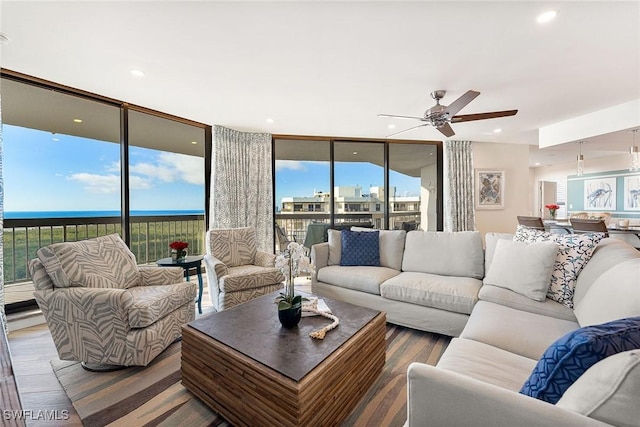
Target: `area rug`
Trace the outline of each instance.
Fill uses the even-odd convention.
[[[175,426],[179,425],[198,426],[229,426],[224,419],[205,405],[182,386],[180,379],[180,362],[181,342],[175,342],[146,367],[134,367],[112,372],[97,373],[84,370],[78,362],[71,362],[55,359],[51,361],[54,372],[85,426]],[[402,426],[406,420],[406,373],[409,363],[416,361],[434,365],[450,341],[449,337],[388,324],[386,335],[386,364],[381,375],[342,425],[355,426],[378,425],[383,426]]]

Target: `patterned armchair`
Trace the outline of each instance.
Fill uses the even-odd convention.
[[[275,266],[275,255],[257,250],[256,239],[256,231],[254,227],[231,229],[216,229],[208,231],[206,237],[206,243],[207,253],[204,258],[208,278],[209,294],[215,311],[221,311],[249,300],[275,291],[283,287],[284,276]]]
[[[145,366],[181,335],[181,326],[195,319],[195,300],[198,286],[184,281],[182,267],[138,266],[133,254],[117,234],[75,242],[57,243],[38,249],[38,257],[28,262],[35,289],[34,296],[43,313],[57,349],[60,359],[81,361],[87,370],[108,370],[123,366]]]

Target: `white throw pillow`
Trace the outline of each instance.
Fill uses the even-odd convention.
[[[341,233],[339,230],[329,229],[326,231],[328,232],[329,254],[328,265],[340,265],[341,255]]]
[[[488,271],[495,252],[495,248],[498,241],[502,239],[513,240],[514,234],[512,233],[503,233],[489,232],[485,234],[485,275]]]
[[[510,241],[502,239],[497,242],[490,267],[482,283],[506,288],[537,301],[545,301],[556,257],[559,248],[554,242],[540,242],[530,243]]]
[[[547,297],[568,307],[573,309],[573,297],[577,276],[590,258],[597,245],[604,237],[604,233],[570,234],[556,234],[519,225],[513,240],[520,242],[555,242],[559,248],[556,258]]]
[[[579,377],[565,392],[555,405],[613,425],[624,426],[638,426],[640,422],[640,407],[639,403],[640,389],[640,350],[633,350],[615,354],[604,359],[592,366]]]
[[[359,227],[351,227],[351,231],[363,231],[370,232],[379,231],[380,264],[381,266],[391,268],[397,270],[401,270],[405,243],[406,231],[404,230],[379,230],[371,228]]]

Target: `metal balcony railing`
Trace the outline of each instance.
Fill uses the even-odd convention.
[[[30,259],[35,258],[38,249],[52,243],[75,241],[121,232],[120,217],[79,217],[70,218],[5,219],[3,232],[4,278],[5,285],[30,281],[27,266]],[[183,215],[179,216],[132,216],[130,220],[131,249],[139,264],[154,263],[157,259],[170,256],[168,244],[176,240],[181,240],[189,243],[188,253],[197,254],[204,254],[204,244],[205,226],[204,215]]]

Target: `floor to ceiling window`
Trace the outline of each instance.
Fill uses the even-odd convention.
[[[442,230],[442,218],[439,214],[442,210],[441,184],[442,174],[442,143],[435,141],[420,141],[410,142],[383,140],[351,141],[326,137],[275,136],[273,141],[275,160],[275,201],[276,235],[280,238],[275,242],[277,251],[289,241],[298,241],[308,248],[315,244],[326,240],[328,227],[342,228],[357,225],[380,229],[431,230]]]
[[[203,253],[206,203],[205,147],[211,144],[211,127],[105,98],[3,70],[0,86],[2,103],[4,195],[3,255],[5,306],[8,312],[33,305],[33,289],[27,269],[28,262],[40,247],[56,242],[73,241],[114,233],[120,234],[130,245],[139,263],[153,263],[159,258],[168,256],[168,244],[174,240],[188,240],[191,253]]]

